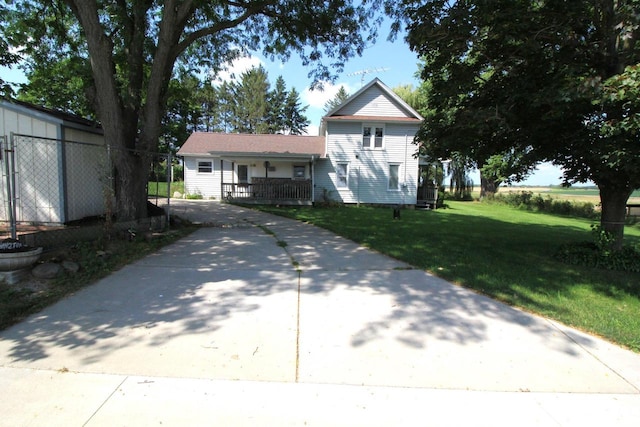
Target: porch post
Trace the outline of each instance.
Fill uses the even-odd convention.
[[[314,156],[312,156],[311,159],[310,164],[311,184],[311,200],[312,204],[314,203],[315,199],[315,173],[314,164],[315,166]]]
[[[221,157],[220,162],[220,191],[221,189],[220,196],[220,200],[223,200],[225,196],[224,191],[224,161]]]

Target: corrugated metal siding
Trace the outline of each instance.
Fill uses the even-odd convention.
[[[45,122],[41,120],[1,107],[0,108],[0,135],[4,135],[9,136],[11,132],[27,135],[49,138],[59,138],[58,131],[58,126],[54,124]]]
[[[104,140],[102,136],[75,130],[72,132],[66,132],[68,139],[70,133],[73,140],[97,143],[93,145],[70,143],[65,144],[66,179],[67,221],[72,221],[88,217],[105,214],[105,189],[109,184],[110,164],[104,144]]]
[[[104,200],[103,183],[108,173],[105,169],[107,165],[104,149],[86,145],[66,143],[63,148],[61,140],[104,145],[103,135],[63,126],[47,120],[0,106],[0,135],[6,135],[9,139],[11,132],[29,137],[17,137],[18,149],[16,159],[18,171],[18,187],[17,220],[22,221],[42,223],[58,223],[72,221],[86,217],[104,214]],[[6,205],[4,190],[0,195],[0,204]],[[63,170],[66,175],[63,182]]]
[[[348,104],[336,112],[336,115],[374,116],[401,117],[408,117],[407,113],[400,108],[395,101],[387,95],[378,87],[374,85],[367,90],[358,97],[354,99]]]
[[[61,176],[59,172],[59,144],[54,141],[39,143],[36,147],[31,140],[19,140],[21,152],[16,157],[17,186],[16,193],[18,200],[16,207],[16,221],[46,223],[59,223],[63,221]],[[0,106],[0,134],[10,138],[10,133],[22,134],[54,139],[59,138],[58,126]],[[4,189],[0,194],[0,202],[3,206],[7,206]],[[41,179],[34,183],[38,175],[47,176],[46,183]],[[8,220],[8,213],[4,214],[2,220]]]

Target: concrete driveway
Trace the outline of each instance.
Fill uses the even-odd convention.
[[[598,425],[635,426],[640,418],[640,355],[549,320],[514,309],[369,250],[317,227],[217,202],[172,200],[172,213],[207,225],[188,237],[121,270],[0,334],[1,425],[319,425],[400,425],[573,426]]]

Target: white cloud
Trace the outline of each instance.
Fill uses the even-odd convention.
[[[343,83],[336,85],[327,82],[323,82],[323,90],[315,89],[317,90],[311,90],[308,86],[303,92],[301,96],[304,104],[308,104],[312,108],[316,108],[323,109],[326,103],[334,98],[341,87],[343,87],[350,95],[354,92],[347,84]]]
[[[250,70],[251,69],[265,64],[259,57],[249,55],[247,56],[243,56],[234,60],[215,76],[212,76],[212,85],[218,85],[224,82],[237,82],[242,74]]]
[[[314,136],[319,136],[319,126],[315,125],[309,125],[306,129],[305,135]]]

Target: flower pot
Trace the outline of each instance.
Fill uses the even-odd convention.
[[[34,264],[39,259],[43,249],[42,247],[32,249],[18,252],[0,252],[0,271],[7,271],[20,270],[28,267]]]

